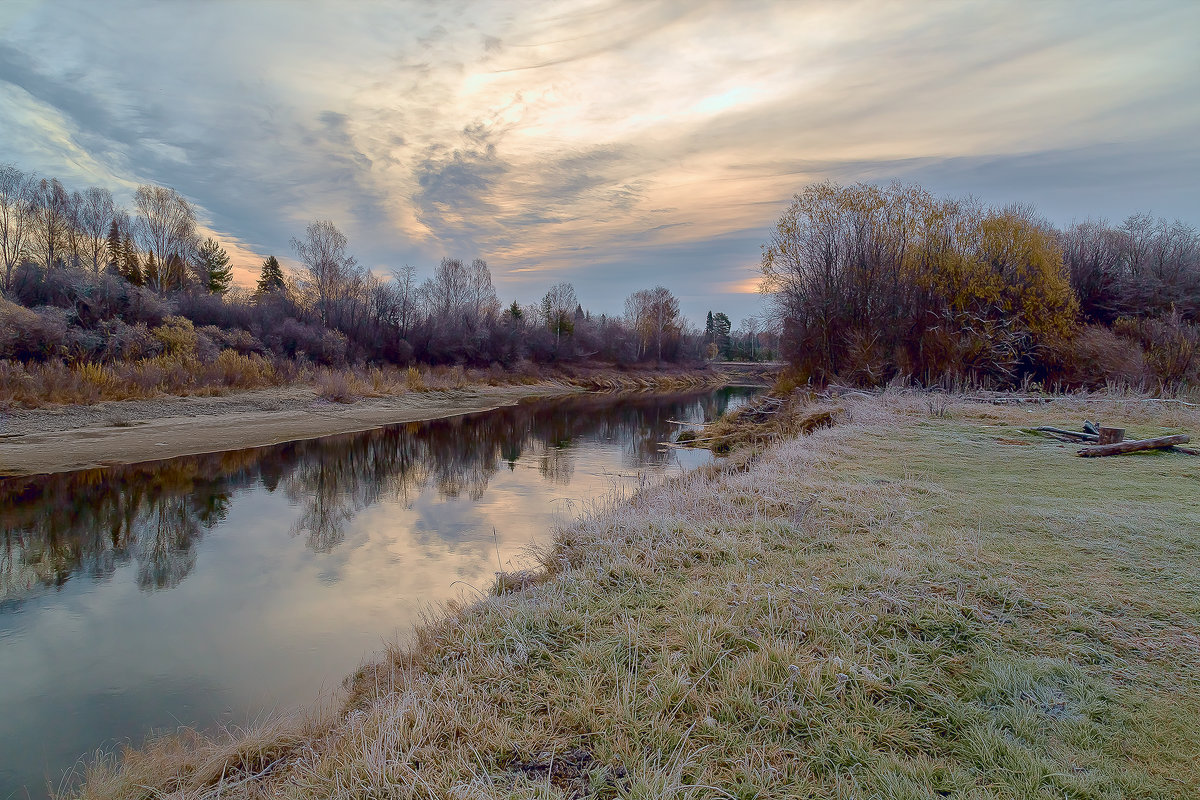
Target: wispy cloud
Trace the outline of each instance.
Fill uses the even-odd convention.
[[[527,299],[558,279],[573,280],[585,300],[616,311],[627,292],[653,282],[675,287],[693,313],[733,303],[735,317],[755,307],[749,288],[759,244],[791,194],[810,180],[921,180],[933,188],[1003,202],[1030,200],[1059,220],[1092,214],[1121,216],[1139,207],[1197,220],[1200,161],[1192,141],[1200,119],[1194,80],[1200,72],[1200,5],[1191,2],[1103,3],[699,2],[616,0],[286,5],[268,0],[222,3],[45,1],[6,3],[0,14],[0,158],[77,183],[104,183],[123,193],[145,180],[172,186],[197,202],[217,236],[235,244],[247,274],[267,252],[285,255],[289,238],[314,216],[335,219],[363,262],[375,266],[430,265],[445,254],[487,257],[502,289]]]

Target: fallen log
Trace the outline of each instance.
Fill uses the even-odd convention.
[[[1173,446],[1168,448],[1167,449],[1171,452],[1176,452],[1194,456],[1200,456],[1200,450],[1192,448],[1177,446]]]
[[[1166,448],[1188,443],[1191,439],[1185,435],[1174,435],[1142,440],[1134,440],[1113,444],[1084,447],[1077,452],[1078,457],[1099,457]]]
[[[1094,434],[1067,430],[1049,426],[1042,426],[1034,429],[1038,432],[1051,433],[1072,438],[1079,441],[1096,441],[1098,436]]]

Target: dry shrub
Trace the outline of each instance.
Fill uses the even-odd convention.
[[[413,391],[422,391],[427,388],[420,371],[416,367],[410,366],[405,370],[405,382],[408,388]]]
[[[1159,388],[1173,388],[1200,383],[1200,326],[1184,320],[1177,310],[1161,319],[1138,319],[1124,318],[1117,320],[1113,327],[1116,333],[1136,344],[1140,344],[1145,353],[1145,363],[1149,376],[1158,383]]]
[[[1111,384],[1126,386],[1144,386],[1147,374],[1143,350],[1138,342],[1119,335],[1107,327],[1088,326],[1068,346],[1064,371],[1068,383],[1092,390]]]
[[[152,333],[162,344],[166,353],[175,356],[187,356],[196,354],[197,340],[197,334],[191,321],[183,317],[174,316],[165,318],[162,325],[152,329]]]
[[[226,349],[220,352],[214,364],[210,366],[210,371],[215,372],[217,379],[222,385],[232,388],[247,389],[273,385],[277,382],[276,370],[268,360],[258,355],[243,355],[233,350]]]
[[[356,401],[361,396],[352,385],[352,376],[343,371],[322,370],[318,375],[316,381],[317,393],[323,398],[335,402],[348,404]]]

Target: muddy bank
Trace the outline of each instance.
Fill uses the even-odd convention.
[[[275,444],[286,441],[364,430],[384,425],[482,411],[517,402],[523,398],[584,391],[578,387],[556,381],[527,385],[490,386],[408,393],[388,397],[366,398],[347,404],[326,401],[310,387],[282,387],[215,397],[169,397],[47,409],[18,410],[0,414],[0,476],[38,474]]]

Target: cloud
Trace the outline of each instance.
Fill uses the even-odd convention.
[[[313,218],[331,218],[346,232],[361,261],[373,267],[434,263],[444,255],[487,257],[502,291],[524,291],[551,277],[604,287],[618,275],[700,291],[688,270],[703,262],[710,300],[747,279],[715,273],[758,261],[758,244],[793,192],[811,180],[922,180],[935,190],[974,194],[985,200],[1033,202],[1058,221],[1095,213],[1118,217],[1138,206],[1195,220],[1200,216],[1194,136],[1200,117],[1193,84],[1200,58],[1190,35],[1200,27],[1200,6],[1193,4],[1049,3],[746,2],[645,3],[632,0],[591,0],[582,4],[506,3],[305,4],[305,14],[280,15],[276,3],[45,2],[5,5],[0,33],[0,109],[6,122],[0,158],[77,183],[104,182],[120,194],[145,181],[172,186],[198,204],[215,233],[236,243],[255,271],[259,255],[288,252],[287,241]]]

